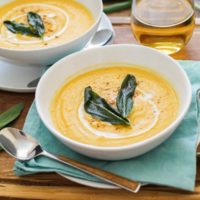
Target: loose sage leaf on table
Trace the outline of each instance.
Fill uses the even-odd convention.
[[[22,23],[18,23],[14,21],[10,21],[8,20],[3,22],[5,26],[6,26],[8,30],[16,34],[19,34],[31,36],[38,37],[37,34],[32,31],[30,27]]]
[[[24,107],[24,104],[22,103],[18,103],[20,104],[17,104],[10,108],[6,111],[0,114],[0,129],[1,129],[17,118],[20,114]]]
[[[84,98],[84,108],[86,112],[96,118],[106,122],[110,123],[114,125],[130,125],[130,124],[129,120],[120,115],[117,111],[108,104],[105,99],[101,97],[96,93],[94,92],[90,86],[86,88],[85,87]]]
[[[34,33],[35,32],[39,37],[43,38],[45,31],[45,27],[41,17],[37,13],[31,12],[29,12],[27,16],[28,22],[30,26]]]
[[[117,99],[116,104],[117,102],[117,108],[120,113],[123,117],[127,117],[130,113],[133,107],[133,96],[137,85],[136,80],[136,78],[132,75],[128,74],[123,81],[120,89],[118,93]]]

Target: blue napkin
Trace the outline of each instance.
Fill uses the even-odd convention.
[[[190,61],[180,61],[180,63],[187,73],[192,83],[193,95],[193,99],[191,107],[187,115],[180,126],[168,140],[155,149],[141,156],[127,160],[121,161],[104,161],[91,159],[81,155],[71,150],[58,141],[45,127],[41,121],[36,110],[35,103],[33,103],[27,116],[24,127],[24,131],[35,137],[47,151],[54,153],[68,156],[74,159],[88,164],[114,173],[133,180],[155,184],[169,186],[187,190],[190,191],[194,191],[196,170],[196,148],[197,134],[196,111],[195,92],[200,86],[200,62]],[[75,177],[96,182],[102,182],[101,180],[68,166],[49,159],[44,157],[39,157],[35,159],[27,162],[21,162],[17,161],[15,164],[14,169],[15,174],[19,176],[41,172],[58,172]]]

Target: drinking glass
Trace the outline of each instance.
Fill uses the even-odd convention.
[[[158,49],[160,51],[170,54],[177,52],[185,46],[190,39],[192,35],[195,24],[194,8],[194,4],[193,0],[132,0],[132,8],[131,25],[133,33],[137,41],[144,45]]]

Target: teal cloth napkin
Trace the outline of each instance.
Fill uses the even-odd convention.
[[[196,111],[195,92],[200,86],[200,62],[190,61],[180,61],[180,63],[187,73],[192,83],[193,95],[193,99],[191,107],[187,115],[184,119],[182,123],[168,140],[155,149],[141,156],[127,160],[121,161],[106,161],[91,159],[75,152],[71,150],[58,141],[45,127],[41,121],[36,110],[35,103],[32,105],[25,122],[24,131],[35,137],[47,151],[54,153],[68,156],[74,159],[88,164],[114,173],[133,180],[149,183],[174,187],[190,191],[194,191],[196,170],[196,148],[197,134]],[[96,182],[102,182],[101,180],[68,166],[41,156],[33,160],[26,162],[21,162],[17,161],[15,164],[14,169],[15,174],[20,176],[23,175],[41,172],[58,172],[75,177]]]

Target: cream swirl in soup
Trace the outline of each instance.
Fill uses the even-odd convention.
[[[91,27],[94,22],[94,19],[92,14],[86,7],[79,3],[74,0],[45,0],[41,1],[37,0],[15,0],[10,3],[5,5],[0,8],[0,21],[1,25],[0,30],[0,47],[11,48],[24,49],[43,48],[60,44],[70,41],[78,37],[85,32]],[[45,27],[45,33],[43,38],[34,37],[20,34],[16,34],[8,30],[6,26],[2,23],[7,20],[12,21],[19,23],[27,24],[27,13],[34,12],[41,16],[43,22]]]
[[[103,146],[107,147],[114,146],[122,146],[142,141],[155,135],[164,129],[175,120],[178,112],[179,102],[175,91],[169,82],[159,75],[142,67],[136,66],[131,67],[121,65],[123,66],[107,67],[86,72],[68,80],[57,92],[55,95],[50,108],[52,120],[56,128],[65,136],[79,142],[96,146]],[[137,86],[133,98],[134,102],[132,110],[128,117],[131,126],[113,125],[107,122],[104,122],[87,113],[84,108],[84,90],[87,86],[91,86],[93,90],[106,100],[112,107],[116,109],[116,98],[121,84],[124,78],[127,74],[131,74],[135,76],[137,81]]]

